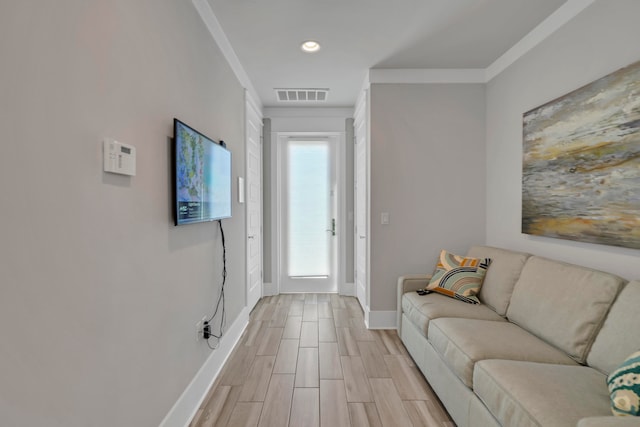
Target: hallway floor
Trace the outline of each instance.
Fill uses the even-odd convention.
[[[302,427],[307,426],[341,427],[346,426],[433,426],[450,427],[454,424],[414,363],[394,330],[366,330],[362,310],[356,298],[327,294],[282,294],[261,299],[251,314],[250,323],[193,420],[191,427],[226,426]]]

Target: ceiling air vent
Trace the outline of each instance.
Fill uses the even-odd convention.
[[[329,89],[309,88],[275,88],[277,98],[279,102],[325,102],[327,99]]]

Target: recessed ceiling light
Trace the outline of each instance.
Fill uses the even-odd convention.
[[[301,46],[301,49],[306,52],[315,52],[319,50],[321,45],[317,42],[312,40],[308,40],[308,41],[303,42]]]

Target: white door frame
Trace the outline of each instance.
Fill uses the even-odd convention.
[[[369,91],[365,89],[357,101],[354,117],[354,139],[356,143],[354,150],[354,184],[358,186],[354,190],[355,201],[354,206],[354,271],[355,293],[365,313],[365,324],[369,327],[370,297],[370,204],[370,143],[369,126],[370,120]],[[358,180],[358,166],[364,167],[364,182]],[[360,160],[364,163],[360,165],[358,155],[360,150],[364,150],[365,158]],[[359,201],[359,194],[363,196],[364,200],[363,206]],[[363,225],[358,222],[362,214]],[[361,258],[364,265],[358,264]]]
[[[263,217],[262,212],[263,204],[262,193],[262,161],[262,139],[263,120],[260,110],[248,91],[245,90],[245,173],[244,188],[238,188],[239,194],[243,194],[245,206],[245,265],[246,283],[245,304],[250,312],[263,294],[263,252],[262,244],[263,238],[262,227]],[[249,146],[258,144],[259,166],[260,170],[257,177],[258,183],[253,182],[249,172],[250,158]],[[255,213],[250,211],[250,203],[254,189],[259,188],[259,218],[254,218]],[[252,261],[251,253],[259,250],[257,267]],[[257,138],[254,134],[257,129]]]
[[[283,223],[282,206],[282,170],[283,166],[282,161],[282,148],[289,139],[331,138],[336,140],[336,170],[337,192],[335,198],[337,205],[336,230],[336,278],[337,292],[343,295],[346,281],[345,267],[346,261],[346,238],[345,234],[346,224],[345,159],[346,155],[345,138],[345,132],[275,132],[272,141],[272,169],[275,173],[275,184],[272,188],[272,198],[275,212],[272,222],[274,226],[272,235],[273,247],[272,259],[275,285],[277,294],[281,292],[281,282],[283,261],[282,256],[282,245],[286,243],[281,241]]]

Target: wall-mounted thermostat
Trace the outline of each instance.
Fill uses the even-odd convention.
[[[124,144],[109,138],[105,138],[103,146],[104,162],[104,171],[112,173],[134,176],[136,175],[136,150],[134,146],[126,144]]]
[[[240,203],[244,203],[245,201],[245,197],[244,178],[242,177],[238,177],[238,202]]]

